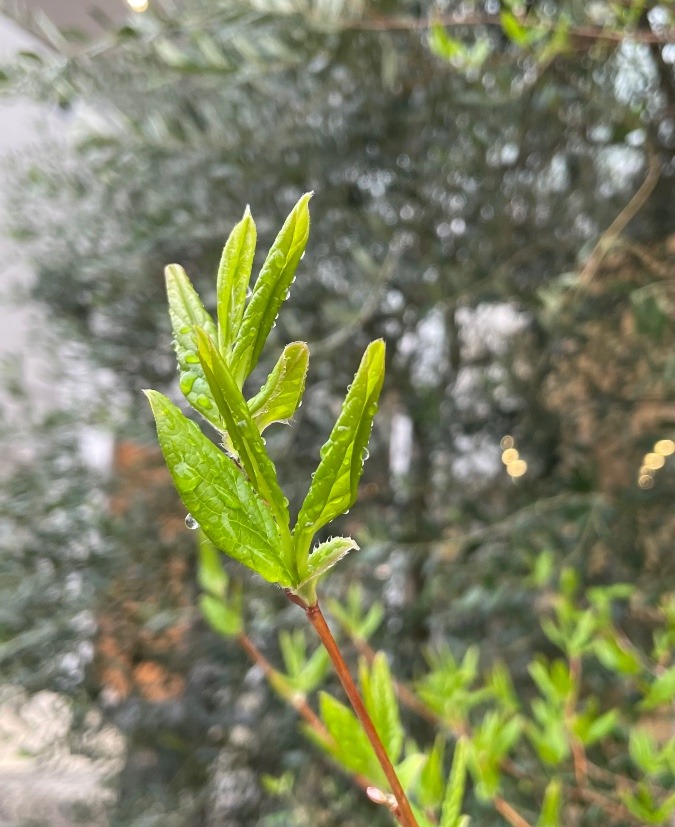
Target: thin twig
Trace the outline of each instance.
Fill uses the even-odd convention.
[[[648,169],[646,177],[638,189],[626,205],[599,238],[580,275],[580,282],[582,286],[586,285],[593,279],[602,260],[612,245],[623,232],[629,223],[644,205],[653,191],[660,177],[661,171],[660,159],[656,153],[650,153],[648,157]]]
[[[618,822],[627,821],[632,824],[637,825],[644,825],[644,822],[635,817],[625,806],[610,799],[604,795],[587,787],[581,788],[576,787],[571,790],[579,799],[587,803],[594,804],[599,807]]]
[[[283,696],[313,730],[324,740],[328,742],[332,741],[332,737],[329,732],[308,703],[306,698],[302,693],[289,691],[288,693],[279,691],[285,677],[279,671],[275,669],[255,645],[244,631],[237,635],[237,641],[254,663],[260,667],[271,686]]]
[[[531,827],[530,823],[523,818],[510,804],[500,797],[498,796],[493,799],[493,804],[495,808],[504,819],[513,827]]]
[[[236,640],[249,657],[262,671],[270,685],[291,705],[310,728],[324,743],[331,746],[335,743],[333,737],[308,703],[305,696],[300,693],[280,691],[284,676],[276,669],[272,665],[244,631],[237,635]],[[373,787],[371,781],[363,776],[355,773],[350,773],[344,770],[359,788],[366,792]]]
[[[625,239],[621,239],[621,246],[638,258],[647,268],[657,276],[665,280],[672,280],[675,276],[673,270],[653,256],[649,250],[641,244],[633,240]]]
[[[304,606],[306,615],[318,634],[331,659],[339,679],[355,711],[372,746],[398,804],[398,812],[392,809],[404,827],[419,827],[408,800],[389,757],[359,693],[350,671],[317,603],[312,606]]]
[[[346,29],[373,31],[391,31],[424,30],[436,24],[454,28],[467,27],[493,27],[502,28],[502,22],[499,16],[489,15],[475,15],[459,16],[450,14],[425,18],[401,17],[375,17],[362,20],[355,20],[343,23],[342,27]],[[570,26],[567,30],[568,37],[594,41],[605,40],[616,42],[632,41],[643,43],[667,44],[675,42],[675,30],[670,29],[661,34],[646,30],[621,31],[590,26]],[[531,28],[544,29],[550,32],[556,31],[558,25],[556,21],[538,21]]]

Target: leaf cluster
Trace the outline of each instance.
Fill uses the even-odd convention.
[[[146,391],[156,420],[160,445],[177,489],[189,513],[213,544],[269,581],[289,590],[308,605],[316,604],[316,582],[357,544],[350,538],[334,537],[309,551],[315,533],[354,504],[384,375],[384,342],[376,341],[367,348],[331,433],[320,452],[320,460],[292,529],[287,500],[280,488],[275,467],[266,450],[262,432],[274,422],[288,423],[302,401],[309,356],[306,344],[298,342],[287,345],[260,390],[247,400],[243,392],[244,384],[255,367],[293,281],[309,237],[309,193],[297,202],[269,251],[254,285],[250,286],[257,231],[249,209],[230,234],[222,254],[217,283],[217,324],[209,315],[182,268],[173,264],[166,269],[167,292],[182,390],[188,402],[221,434],[222,447],[217,447],[163,395],[155,391]],[[213,615],[218,589],[209,588],[205,604]]]

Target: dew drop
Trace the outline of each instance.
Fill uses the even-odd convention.
[[[368,460],[370,455],[367,447],[363,449],[362,456],[362,461],[364,461]]]
[[[287,300],[289,298],[290,294],[290,289],[288,289],[285,294],[285,300]]]
[[[306,252],[307,251],[303,251],[302,256],[301,254],[300,260],[304,259]]]
[[[251,287],[247,287],[246,294],[246,298],[247,300],[251,298],[253,292]]]
[[[189,513],[185,516],[185,523],[186,527],[190,530],[197,530],[200,526],[196,519]]]

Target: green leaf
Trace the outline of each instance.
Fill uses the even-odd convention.
[[[321,684],[324,680],[330,668],[330,660],[327,652],[323,646],[319,646],[307,660],[296,682],[299,689],[307,694],[315,691]]]
[[[339,602],[332,598],[328,598],[328,607],[330,611],[350,636],[367,641],[380,625],[385,615],[384,607],[378,601],[372,602],[366,613],[362,615],[363,590],[359,583],[352,583],[348,590],[346,605],[343,607]]]
[[[199,545],[198,582],[202,589],[215,597],[223,598],[227,591],[229,579],[221,563],[218,550],[210,540],[200,530]]]
[[[316,591],[316,586],[320,577],[328,571],[352,550],[356,550],[360,548],[352,538],[335,537],[317,546],[309,557],[305,579],[299,584],[297,591],[309,605],[313,605],[317,602]]]
[[[308,560],[308,578],[315,578],[320,576],[334,566],[345,556],[352,550],[357,550],[360,548],[353,539],[348,537],[334,537],[316,547],[313,551]]]
[[[647,775],[658,773],[661,769],[661,758],[654,742],[648,732],[643,729],[632,728],[630,733],[629,740],[629,754],[634,763]]]
[[[317,647],[311,655],[307,657],[305,636],[302,630],[296,630],[290,632],[283,630],[279,635],[279,643],[287,674],[285,677],[287,685],[292,691],[307,694],[314,691],[323,681],[330,666],[330,660],[327,652],[323,646]]]
[[[645,784],[637,784],[636,794],[626,791],[622,791],[621,798],[631,812],[645,824],[664,824],[675,808],[675,792],[660,803],[655,801],[652,793]]]
[[[567,650],[569,655],[573,657],[581,655],[587,649],[592,636],[597,628],[597,623],[595,613],[590,609],[581,613],[573,633],[567,643]]]
[[[626,675],[636,675],[642,672],[642,665],[639,659],[634,653],[626,649],[615,637],[598,639],[593,642],[593,650],[600,661],[606,668],[620,673]]]
[[[223,251],[218,271],[217,284],[218,341],[221,354],[227,358],[238,335],[243,315],[256,246],[256,227],[248,206],[242,219],[234,228],[228,238]]]
[[[196,326],[204,329],[209,336],[216,336],[216,327],[211,317],[205,309],[199,297],[182,267],[176,264],[166,266],[165,274],[170,316],[174,338],[174,344],[179,370],[179,381],[181,390],[192,407],[205,417],[217,429],[222,430],[222,426],[216,405],[201,366],[197,351]]]
[[[266,258],[243,316],[238,337],[233,349],[231,365],[233,373],[240,387],[256,365],[266,340],[273,326],[280,308],[286,297],[308,240],[310,223],[308,205],[312,192],[302,196],[286,220]]]
[[[279,644],[286,671],[289,677],[293,678],[300,674],[303,668],[306,658],[306,642],[304,634],[299,628],[290,632],[283,629],[279,634]]]
[[[445,738],[441,734],[436,738],[420,777],[419,794],[420,803],[425,807],[434,808],[439,806],[443,798],[444,788],[443,766],[445,747]]]
[[[656,678],[650,687],[646,695],[639,705],[641,709],[647,710],[651,710],[660,706],[672,704],[673,699],[675,696],[675,665],[660,674]]]
[[[550,781],[545,790],[541,813],[537,823],[537,827],[559,827],[560,823],[561,803],[561,793],[562,787],[559,779],[555,778]]]
[[[460,738],[456,743],[451,771],[446,788],[441,814],[440,827],[457,827],[461,818],[461,807],[465,789],[466,779],[466,769],[468,753],[468,741],[464,738]]]
[[[587,730],[581,738],[582,742],[585,746],[589,746],[606,737],[610,732],[616,728],[619,718],[617,710],[612,709],[602,715],[590,724]]]
[[[519,701],[509,671],[503,662],[497,661],[494,666],[490,676],[489,687],[491,692],[504,711],[509,712],[515,712],[519,710]]]
[[[295,342],[286,346],[272,371],[258,394],[248,401],[249,410],[260,433],[273,422],[286,422],[292,418],[300,404],[304,390],[309,357],[309,351],[305,342]]]
[[[319,706],[322,719],[335,742],[330,748],[331,753],[350,771],[364,776],[378,786],[388,790],[388,784],[366,735],[356,717],[348,708],[326,693],[322,691],[319,696]]]
[[[393,763],[398,761],[403,746],[404,734],[400,721],[397,698],[386,656],[383,652],[377,652],[369,671],[365,662],[361,663],[360,678],[365,704],[386,750]]]
[[[528,42],[528,29],[519,22],[515,15],[508,11],[502,10],[500,14],[500,21],[505,35],[510,40],[517,45],[522,46]]]
[[[396,773],[403,788],[407,792],[416,786],[422,770],[426,763],[426,755],[416,752],[406,756],[401,762],[396,765]]]
[[[368,346],[343,404],[341,412],[329,438],[320,451],[321,459],[297,519],[294,534],[298,566],[301,576],[306,576],[310,540],[320,528],[348,509],[356,501],[358,484],[363,470],[364,457],[384,377],[385,346],[383,340],[376,340]]]
[[[279,486],[275,468],[267,453],[263,440],[252,418],[247,404],[227,365],[216,349],[215,345],[202,329],[197,329],[198,353],[203,370],[227,430],[228,437],[253,485],[260,495],[268,504],[277,521],[287,570],[294,572],[294,557],[291,537],[288,528],[288,503]]]
[[[431,26],[428,42],[430,50],[438,56],[447,60],[464,57],[466,53],[466,47],[462,42],[452,38],[441,24],[436,23]]]
[[[221,600],[208,594],[202,594],[199,601],[202,613],[209,624],[216,631],[226,637],[233,637],[240,633],[242,629],[241,606],[228,604]]]
[[[260,574],[264,579],[282,586],[291,586],[294,580],[285,565],[282,554],[282,542],[279,529],[270,510],[238,467],[201,432],[197,425],[186,418],[176,406],[159,392],[146,391],[156,422],[159,442],[176,487],[187,509],[197,521],[206,536],[229,556]]]

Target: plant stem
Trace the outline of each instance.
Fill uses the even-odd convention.
[[[304,695],[299,694],[279,692],[280,688],[280,680],[284,676],[277,670],[272,665],[243,630],[235,636],[237,641],[252,661],[261,668],[271,688],[278,692],[285,702],[292,706],[304,720],[309,727],[327,744],[333,744],[334,740],[330,733],[309,705]],[[372,786],[370,781],[364,777],[355,773],[348,773],[356,785],[367,793]]]
[[[530,823],[523,818],[510,804],[500,797],[498,795],[493,802],[495,808],[505,819],[513,827],[531,827]]]
[[[354,710],[357,715],[372,746],[398,804],[397,816],[404,827],[419,827],[394,768],[361,697],[348,667],[317,603],[312,606],[305,606],[305,612],[320,638],[330,657],[342,685]]]

